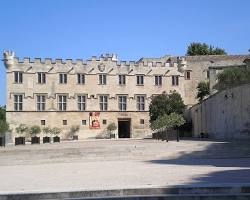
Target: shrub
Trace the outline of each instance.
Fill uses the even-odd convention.
[[[35,136],[41,132],[41,128],[39,126],[35,125],[33,127],[32,125],[29,129],[29,131],[30,135]]]

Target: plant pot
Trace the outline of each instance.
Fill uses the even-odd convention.
[[[31,144],[40,144],[40,137],[34,136],[35,137],[31,137]]]
[[[73,135],[73,140],[78,140],[78,135]]]
[[[15,145],[25,145],[25,137],[15,137]]]
[[[54,138],[53,136],[53,141],[54,143],[59,142],[60,142],[60,137],[56,136]]]
[[[6,137],[2,136],[0,138],[0,146],[3,146],[4,148],[5,144],[5,138]]]
[[[47,137],[43,137],[43,143],[50,143],[50,137],[46,136]]]

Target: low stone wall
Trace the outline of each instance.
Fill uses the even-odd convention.
[[[190,113],[190,118],[192,119],[193,131],[193,136],[198,137],[202,135],[206,137],[218,139],[237,139],[250,138],[250,133],[247,133],[247,123],[250,123],[250,84],[246,84],[241,86],[225,90],[215,94],[206,99],[201,103],[195,105],[189,109]]]

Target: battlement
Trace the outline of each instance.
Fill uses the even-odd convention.
[[[118,60],[118,56],[115,54],[103,54],[99,57],[95,56],[92,56],[91,59],[84,60],[82,59],[75,59],[77,60],[69,59],[64,59],[58,58],[54,59],[50,58],[33,58],[25,57],[22,59],[15,57],[15,53],[10,51],[4,51],[4,60],[6,64],[9,67],[15,63],[16,64],[23,64],[27,65],[31,64],[40,65],[38,64],[47,65],[74,65],[85,66],[89,64],[96,63],[101,63],[110,62],[114,65],[118,67],[124,66],[133,68],[134,67],[172,67],[173,65],[168,62],[164,61],[134,61],[120,61]]]

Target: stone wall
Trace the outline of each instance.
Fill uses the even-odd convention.
[[[193,136],[199,137],[201,133],[207,134],[211,138],[221,139],[244,138],[250,138],[250,135],[242,131],[246,128],[245,125],[248,121],[250,124],[250,85],[244,85],[223,91],[217,93],[204,100],[203,102],[194,106],[190,108],[190,116],[192,120],[193,128]]]

